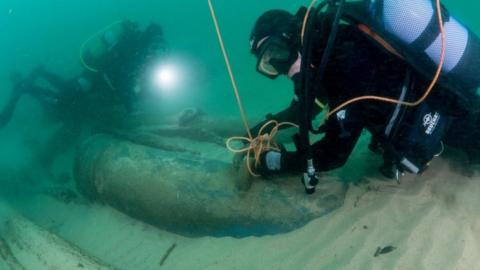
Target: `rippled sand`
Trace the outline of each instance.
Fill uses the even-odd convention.
[[[360,269],[466,269],[480,269],[480,177],[468,177],[453,173],[445,162],[438,161],[427,173],[420,177],[405,177],[401,185],[376,179],[369,179],[358,185],[350,187],[343,207],[325,217],[315,220],[304,227],[291,233],[273,236],[245,238],[241,239],[204,237],[200,238],[187,238],[165,232],[130,218],[108,207],[81,201],[65,203],[44,195],[34,196],[16,204],[18,211],[42,227],[48,229],[89,255],[96,257],[100,263],[122,269]],[[385,247],[392,252],[375,255],[377,250]]]

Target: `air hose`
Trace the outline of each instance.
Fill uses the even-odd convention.
[[[84,68],[92,72],[97,73],[99,72],[99,70],[90,66],[91,65],[87,64],[84,58],[85,49],[86,45],[90,43],[91,41],[112,28],[113,27],[123,22],[123,21],[120,20],[112,23],[105,27],[89,37],[88,39],[83,42],[80,48],[79,57],[81,63]]]
[[[347,101],[328,112],[326,117],[327,119],[332,115],[336,113],[347,106],[360,101],[371,100],[379,101],[387,103],[403,105],[409,107],[415,107],[423,103],[427,98],[430,94],[440,77],[442,70],[443,65],[445,61],[446,47],[446,35],[444,27],[444,21],[442,15],[442,6],[440,0],[436,0],[436,9],[438,24],[440,30],[441,36],[441,44],[440,59],[438,64],[437,69],[432,80],[430,84],[427,88],[424,93],[417,101],[411,102],[407,102],[389,98],[377,96],[363,96],[351,99]]]
[[[335,17],[330,32],[328,40],[315,76],[317,82],[322,81],[327,64],[333,49],[345,4],[345,0],[326,0],[321,3],[315,8],[316,0],[312,0],[304,19],[301,32],[302,46],[302,67],[301,69],[303,94],[299,97],[302,105],[303,111],[299,137],[302,150],[304,154],[307,167],[303,180],[307,193],[313,193],[318,180],[315,176],[316,171],[313,162],[313,157],[309,137],[309,132],[316,134],[320,133],[322,129],[314,129],[312,123],[312,108],[315,98],[311,84],[311,76],[313,76],[309,70],[311,66],[311,43],[310,30],[320,11],[328,4],[334,9],[337,4]],[[422,97],[418,100],[414,102],[406,102],[389,98],[376,96],[361,96],[347,101],[330,111],[326,116],[327,120],[332,115],[349,105],[364,100],[373,100],[413,107],[421,104],[428,97],[438,80],[441,73],[445,57],[446,39],[443,22],[440,0],[436,0],[436,4],[439,28],[441,33],[441,50],[440,59],[437,70],[432,81]],[[314,18],[309,18],[312,13]]]
[[[338,30],[345,0],[341,0],[337,7],[335,18],[333,22],[327,44],[323,53],[319,67],[315,74],[311,73],[312,59],[312,39],[311,35],[316,24],[319,12],[321,12],[325,6],[330,5],[330,8],[335,8],[336,1],[332,1],[326,0],[320,3],[316,8],[314,7],[316,0],[313,0],[307,11],[302,28],[301,36],[302,40],[302,49],[301,82],[300,89],[303,89],[299,99],[303,113],[301,114],[302,118],[300,122],[300,131],[298,136],[299,148],[303,153],[306,165],[306,170],[303,175],[302,182],[308,195],[315,192],[315,187],[318,183],[315,167],[313,161],[313,155],[310,142],[310,130],[314,133],[320,133],[320,131],[314,130],[312,124],[312,110],[315,97],[314,88],[312,84],[313,78],[318,78],[322,79],[329,59],[333,49],[336,38],[336,34]]]

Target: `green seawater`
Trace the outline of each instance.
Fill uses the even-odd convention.
[[[0,111],[8,101],[12,87],[9,78],[14,71],[25,75],[39,65],[65,78],[73,77],[82,71],[79,57],[82,44],[98,31],[111,23],[121,20],[136,21],[142,28],[154,21],[162,27],[170,55],[179,65],[181,86],[148,103],[148,108],[158,115],[148,115],[153,118],[174,115],[186,108],[194,107],[199,108],[212,119],[235,121],[237,128],[243,125],[212,20],[207,0],[0,0]],[[42,200],[30,199],[45,192],[54,197],[63,199],[70,194],[62,191],[73,192],[73,196],[83,199],[76,189],[74,164],[82,141],[92,133],[92,129],[80,129],[81,137],[56,141],[59,145],[49,145],[51,152],[59,152],[50,169],[44,170],[39,155],[58,133],[63,123],[51,119],[40,104],[31,96],[23,96],[18,103],[12,118],[6,127],[0,130],[0,220],[1,224],[17,215],[22,215],[55,233],[65,237],[75,245],[75,241],[83,243],[82,236],[75,237],[75,228],[63,227],[52,218],[51,224],[48,220],[48,211],[61,211],[47,200],[43,208]],[[255,71],[256,60],[249,50],[249,37],[253,24],[260,14],[269,9],[284,9],[294,12],[302,5],[309,5],[308,1],[294,0],[285,1],[271,0],[213,0],[218,20],[244,108],[251,126],[267,114],[277,112],[287,107],[292,98],[292,83],[286,78],[271,80],[262,76]],[[366,134],[357,146],[355,152],[344,169],[332,173],[346,182],[356,182],[378,167],[379,158],[364,158],[369,138]],[[444,4],[455,17],[480,36],[480,2],[473,0],[443,0]],[[162,269],[138,261],[139,268],[133,260],[120,269]],[[92,217],[87,206],[83,205],[72,212]],[[98,247],[84,252],[95,255],[101,253]],[[116,256],[112,255],[106,259],[110,265]],[[375,160],[375,165],[366,164],[365,160]],[[146,239],[138,245],[147,245],[151,242]],[[5,232],[0,225],[0,240]],[[230,154],[225,148],[225,156],[230,160]],[[230,269],[243,269],[238,266],[232,265]],[[0,242],[0,256],[2,251]]]
[[[94,33],[113,22],[124,19],[129,19],[140,23],[157,22],[163,27],[169,47],[174,53],[182,56],[191,68],[189,76],[195,78],[188,90],[176,95],[159,106],[168,107],[184,107],[190,105],[199,106],[212,113],[219,113],[231,116],[238,116],[238,111],[216,36],[207,4],[203,1],[139,1],[135,3],[126,0],[110,1],[12,1],[1,2],[0,28],[2,33],[1,54],[2,63],[0,67],[2,91],[0,93],[1,102],[7,98],[9,91],[8,75],[13,71],[26,73],[34,67],[41,64],[56,72],[65,76],[71,76],[78,73],[80,69],[78,57],[81,44]],[[269,112],[280,110],[287,105],[291,97],[291,85],[285,78],[274,81],[264,78],[255,72],[255,60],[248,50],[248,38],[256,18],[267,9],[280,8],[294,12],[301,5],[307,5],[306,1],[253,1],[247,0],[236,4],[221,2],[215,3],[218,18],[246,111],[252,118],[261,117]],[[453,15],[476,32],[480,32],[480,23],[476,17],[477,2],[470,1],[443,1]],[[30,121],[20,108],[15,117],[17,120]]]

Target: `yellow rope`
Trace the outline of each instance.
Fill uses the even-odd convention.
[[[246,137],[232,137],[228,139],[226,145],[229,150],[234,153],[241,154],[246,154],[246,160],[247,168],[250,174],[254,176],[258,176],[251,167],[250,159],[253,154],[256,168],[260,163],[260,157],[263,152],[268,151],[280,151],[278,144],[273,140],[281,127],[284,126],[298,127],[298,125],[291,123],[286,122],[284,123],[280,123],[274,120],[271,120],[262,126],[257,137],[253,139]],[[249,145],[245,147],[236,148],[231,145],[234,141],[238,141],[243,142],[243,145]],[[273,126],[271,132],[269,133],[264,132],[265,129],[270,126]]]
[[[211,14],[216,31],[225,62],[236,98],[238,107],[239,107],[244,126],[248,133],[250,140],[252,137],[247,119],[246,114],[243,108],[243,104],[242,104],[237,85],[233,73],[223,40],[221,32],[219,27],[218,22],[212,2],[208,0],[208,2]]]
[[[246,163],[249,173],[254,176],[259,176],[257,173],[256,175],[251,167],[251,156],[253,155],[256,167],[260,164],[260,157],[263,152],[271,150],[280,151],[278,145],[274,139],[278,132],[280,127],[287,125],[298,127],[298,126],[292,123],[279,123],[276,121],[270,121],[262,126],[257,137],[253,138],[241,100],[237,85],[224,44],[221,32],[219,27],[218,22],[212,2],[208,0],[209,7],[220,45],[233,88],[236,98],[237,104],[239,108],[245,129],[247,130],[248,137],[244,137],[238,136],[229,138],[226,143],[227,149],[234,153],[241,154],[246,154]],[[235,141],[239,141],[244,143],[248,143],[249,146],[237,149],[230,145]],[[272,131],[269,133],[265,133],[264,130],[273,124]]]

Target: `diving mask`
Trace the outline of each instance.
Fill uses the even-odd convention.
[[[287,43],[283,40],[278,38],[270,37],[260,45],[260,49],[258,54],[257,71],[270,78],[274,79],[281,74],[286,74],[291,65],[292,55],[291,50]]]

